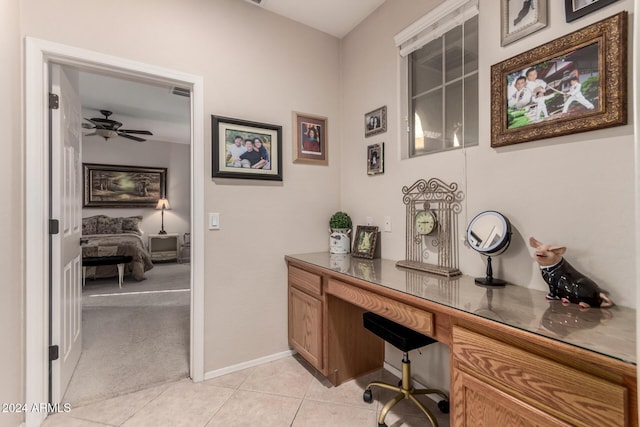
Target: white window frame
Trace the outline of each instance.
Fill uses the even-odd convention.
[[[479,14],[478,0],[448,0],[431,11],[396,35],[394,41],[399,50],[399,63],[398,67],[399,77],[399,109],[401,121],[405,125],[400,127],[401,159],[411,158],[410,144],[415,143],[410,140],[412,120],[409,120],[410,88],[409,80],[408,59],[410,54],[419,49],[431,41],[441,37],[450,30]]]

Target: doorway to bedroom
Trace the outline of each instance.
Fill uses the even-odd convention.
[[[83,170],[82,251],[83,260],[94,259],[106,264],[83,267],[82,308],[82,352],[62,400],[74,407],[128,393],[189,376],[190,294],[191,167],[190,90],[169,85],[128,80],[123,77],[77,70],[68,70],[76,76],[82,114],[81,158]],[[110,260],[126,256],[122,270]]]

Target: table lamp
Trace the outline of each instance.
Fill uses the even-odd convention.
[[[163,235],[168,233],[164,230],[164,210],[167,209],[171,209],[168,199],[164,198],[160,199],[157,204],[156,209],[161,209],[162,211],[162,222],[161,229],[158,234],[159,234]]]

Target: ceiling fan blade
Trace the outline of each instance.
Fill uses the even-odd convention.
[[[84,119],[94,125],[95,128],[106,129],[106,127],[102,124],[101,123],[96,121],[93,119],[84,118]],[[82,126],[86,128],[85,125],[87,124],[83,123]]]
[[[84,123],[84,121],[81,125],[82,128],[87,129],[94,129],[95,127],[95,125],[88,123]]]
[[[97,135],[97,132],[91,132],[93,133],[89,133],[82,136],[92,136]]]
[[[118,135],[124,138],[130,139],[135,141],[140,142],[146,141],[145,139],[137,137],[123,133],[118,132]]]
[[[123,132],[131,134],[137,134],[152,135],[154,134],[147,130],[138,130],[122,129],[117,130],[120,132]]]

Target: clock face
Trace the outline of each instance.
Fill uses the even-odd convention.
[[[427,210],[418,212],[415,217],[415,226],[416,232],[420,235],[427,235],[433,232],[437,224],[437,221],[434,213]]]

